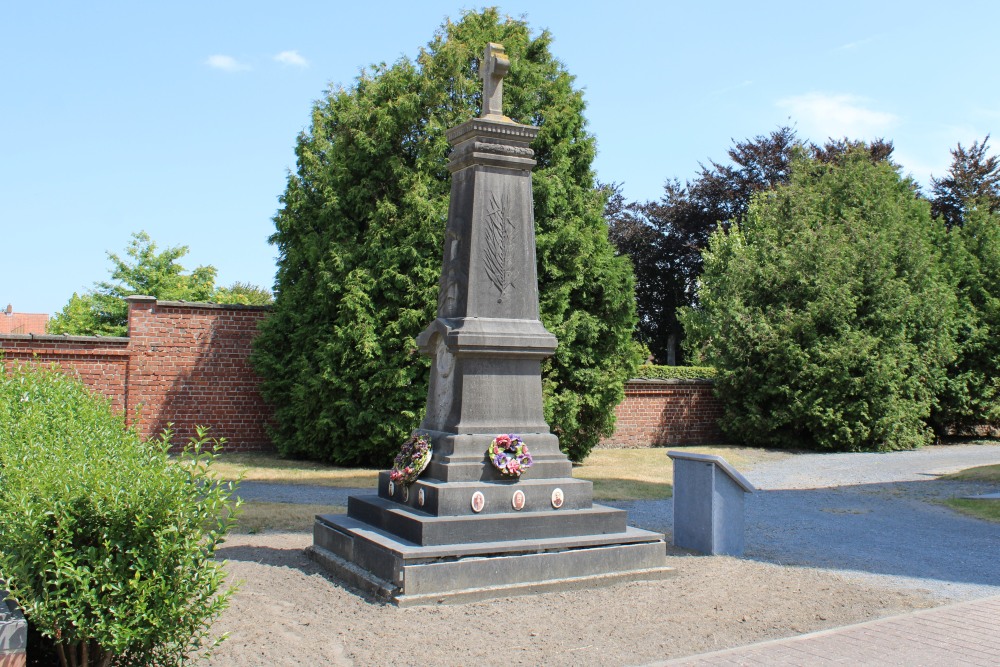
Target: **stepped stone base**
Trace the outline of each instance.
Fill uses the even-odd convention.
[[[657,580],[673,575],[675,570],[664,565],[666,549],[663,535],[630,527],[615,533],[440,545],[420,546],[351,516],[319,515],[314,525],[314,544],[308,550],[310,557],[350,586],[400,606],[407,606],[470,601],[553,590],[565,590],[639,580]],[[590,510],[600,512],[610,509],[596,505]]]

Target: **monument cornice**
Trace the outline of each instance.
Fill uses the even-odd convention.
[[[446,136],[450,144],[456,146],[472,138],[486,137],[509,140],[517,143],[528,144],[536,138],[540,130],[539,127],[511,122],[498,121],[484,118],[475,118],[448,130]]]

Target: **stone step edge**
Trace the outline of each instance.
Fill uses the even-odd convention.
[[[350,587],[384,601],[391,602],[402,608],[440,604],[462,604],[502,597],[527,595],[553,591],[579,590],[596,586],[606,586],[637,581],[661,580],[678,574],[675,568],[666,566],[593,575],[544,580],[533,582],[463,589],[453,591],[424,594],[399,595],[399,587],[378,577],[322,547],[313,544],[305,550],[307,556]]]

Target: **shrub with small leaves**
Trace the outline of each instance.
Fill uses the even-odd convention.
[[[35,629],[53,642],[63,665],[175,665],[209,651],[215,644],[208,635],[211,623],[227,605],[233,589],[224,587],[225,573],[214,552],[235,521],[234,483],[217,481],[210,469],[221,442],[208,439],[203,428],[176,460],[168,456],[171,432],[145,442],[103,398],[91,394],[82,383],[53,369],[24,366],[5,371],[0,363],[0,534],[0,575]]]

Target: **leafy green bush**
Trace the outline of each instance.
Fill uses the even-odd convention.
[[[988,206],[972,203],[968,206],[963,225],[951,227],[948,249],[948,267],[953,274],[960,306],[957,333],[958,356],[948,367],[947,380],[933,415],[933,423],[941,434],[974,434],[979,426],[1000,427],[1000,312],[1000,215],[989,212]]]
[[[752,445],[841,450],[888,450],[910,448],[926,443],[934,436],[925,423],[944,382],[946,365],[953,359],[956,300],[952,284],[944,274],[940,248],[946,244],[944,228],[931,220],[928,202],[917,198],[913,186],[888,162],[873,164],[866,150],[852,150],[830,164],[799,155],[793,162],[791,183],[755,199],[743,223],[713,235],[706,256],[698,307],[681,313],[692,354],[719,370],[715,388],[726,410],[720,424],[727,435]]]
[[[233,484],[219,482],[210,477],[211,463],[221,443],[207,440],[203,428],[176,462],[167,457],[171,433],[166,432],[157,440],[145,441],[115,413],[106,399],[92,395],[81,382],[52,369],[23,366],[5,372],[0,364],[0,541],[0,575],[34,628],[53,641],[64,664],[180,664],[197,651],[210,649],[208,632],[211,621],[226,607],[233,588],[222,590],[225,572],[212,556],[234,521]]]
[[[551,37],[546,31],[532,36],[526,23],[489,8],[447,23],[416,59],[368,68],[350,87],[333,89],[313,109],[311,127],[299,136],[297,170],[290,175],[271,241],[279,252],[274,313],[262,323],[252,360],[262,380],[261,393],[274,410],[273,440],[282,455],[323,460],[343,465],[389,465],[400,444],[420,421],[426,402],[430,363],[416,351],[415,338],[435,318],[450,189],[446,130],[478,115],[483,90],[477,60],[488,42],[502,42],[512,63],[504,84],[504,113],[516,121],[541,127],[533,146],[537,163],[532,175],[541,321],[560,341],[554,356],[543,362],[544,414],[567,454],[579,461],[614,427],[614,408],[623,399],[623,386],[642,357],[631,338],[636,321],[632,271],[626,258],[615,254],[603,216],[606,193],[597,189],[592,165],[597,146],[585,127],[583,94],[549,49]]]
[[[712,379],[716,377],[717,373],[716,368],[705,366],[674,366],[652,365],[644,365],[639,367],[635,374],[635,378],[644,379]]]

